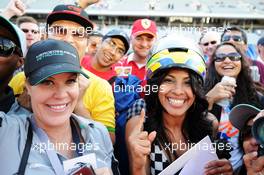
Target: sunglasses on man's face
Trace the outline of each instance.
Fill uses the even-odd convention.
[[[215,56],[215,62],[222,62],[227,58],[229,58],[229,60],[234,61],[240,61],[241,59],[241,55],[239,53],[235,52],[231,53],[227,53],[229,54],[221,53],[217,53]]]
[[[209,44],[214,45],[218,42],[214,40],[215,41],[213,41],[202,43],[203,46],[208,46]]]
[[[29,33],[30,32],[34,34],[38,34],[39,32],[39,31],[32,29],[33,30],[25,29],[20,29],[25,33]]]
[[[0,37],[0,56],[3,57],[8,57],[13,54],[15,53],[19,55],[21,57],[23,56],[22,51],[12,40],[2,37]]]
[[[230,41],[231,37],[233,41],[237,42],[241,42],[242,40],[242,36],[236,35],[224,35],[222,38],[222,42],[225,42]]]

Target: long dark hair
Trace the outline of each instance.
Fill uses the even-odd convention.
[[[185,139],[190,143],[196,143],[198,142],[207,135],[212,135],[212,127],[211,123],[207,118],[207,113],[208,103],[205,99],[203,88],[203,84],[198,74],[188,69],[183,69],[188,71],[190,77],[191,85],[192,90],[195,95],[195,100],[191,107],[188,110],[185,118],[183,122],[182,133]],[[146,115],[148,116],[145,123],[144,129],[149,132],[156,131],[157,133],[155,141],[164,148],[166,147],[165,144],[172,143],[172,141],[169,136],[168,130],[164,124],[163,120],[162,111],[164,110],[159,100],[158,96],[158,92],[152,91],[150,94],[145,96],[146,107],[147,111]],[[164,69],[155,74],[154,77],[147,81],[148,85],[152,86],[154,85],[160,87],[163,80],[173,68]],[[168,161],[173,161],[172,154],[170,151],[166,150],[165,151],[168,156],[170,160]],[[175,152],[174,154],[174,158],[178,158]]]
[[[235,90],[236,90],[236,94],[234,95],[233,102],[231,105],[231,108],[238,104],[245,103],[253,105],[259,108],[263,108],[258,97],[256,88],[254,83],[250,75],[250,71],[249,64],[246,57],[236,46],[231,43],[223,43],[219,45],[218,45],[215,50],[208,66],[208,70],[205,83],[205,89],[206,93],[210,91],[218,82],[220,82],[222,77],[218,73],[215,68],[215,63],[214,59],[217,51],[221,46],[227,45],[231,46],[242,56],[241,61],[241,70],[237,77],[236,82],[237,86]]]

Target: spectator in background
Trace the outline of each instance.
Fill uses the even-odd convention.
[[[226,28],[221,36],[221,42],[228,42],[234,44],[237,48],[241,50],[242,54],[246,55],[247,47],[247,36],[245,32],[241,28],[235,27],[229,27],[227,28]],[[250,66],[252,79],[256,82],[260,82],[263,86],[264,82],[264,64],[247,56],[247,62],[248,62]]]
[[[207,31],[209,32],[202,33],[200,38],[199,40],[199,44],[202,49],[204,56],[205,62],[207,63],[211,60],[213,53],[214,52],[217,45],[220,44],[220,34],[216,32],[211,31]]]
[[[132,49],[133,49],[133,52],[120,61],[120,63],[116,65],[115,70],[119,76],[127,76],[130,74],[137,76],[140,80],[144,80],[145,79],[147,58],[152,47],[157,37],[157,29],[156,24],[154,21],[147,19],[138,19],[133,23],[131,37],[130,37]]]
[[[24,33],[16,26],[6,19],[4,17],[0,16],[0,83],[0,111],[7,112],[9,111],[12,105],[15,101],[15,97],[13,93],[13,91],[9,86],[8,84],[11,79],[13,76],[14,71],[23,64],[23,57],[25,56],[26,50],[26,42]]]
[[[126,33],[122,30],[118,29],[113,29],[104,35],[102,42],[99,46],[97,51],[94,57],[93,56],[90,60],[86,60],[86,64],[83,64],[83,67],[87,69],[87,70],[104,79],[108,81],[115,77],[117,73],[113,70],[112,66],[120,60],[127,52],[129,48],[129,38]]]
[[[17,26],[25,33],[26,37],[27,44],[27,48],[28,48],[33,44],[41,39],[41,35],[39,27],[37,20],[32,17],[28,16],[20,16],[22,17],[18,17],[16,21]]]
[[[92,31],[89,35],[87,47],[87,50],[86,55],[88,55],[92,57],[94,56],[96,52],[98,47],[101,43],[102,42],[103,34],[97,31]]]
[[[92,31],[89,35],[88,40],[85,56],[83,58],[81,62],[82,67],[87,68],[91,60],[94,56],[96,52],[98,47],[101,43],[102,42],[103,34],[99,33],[101,32],[96,31]]]
[[[258,40],[257,45],[258,56],[257,60],[263,63],[261,64],[264,64],[264,37],[262,37]]]
[[[18,17],[16,21],[17,26],[25,33],[27,45],[27,49],[33,44],[41,39],[41,35],[38,23],[33,17],[27,16],[20,16],[22,17]],[[18,73],[23,71],[24,67],[24,65],[23,65],[17,69],[14,73],[15,76]]]

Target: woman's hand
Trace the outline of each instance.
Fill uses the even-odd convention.
[[[214,103],[218,102],[220,100],[228,98],[230,99],[235,93],[235,88],[234,86],[226,85],[221,82],[218,83],[206,94],[206,98],[209,104],[209,110],[211,110]]]
[[[156,132],[154,131],[149,134],[145,131],[143,131],[143,126],[145,114],[144,110],[142,110],[137,123],[134,127],[127,139],[128,150],[130,159],[130,164],[132,164],[131,168],[132,174],[145,174],[146,170],[146,167],[148,159],[148,155],[150,154],[151,150],[151,145],[156,136]]]
[[[222,159],[218,160],[210,161],[209,164],[208,162],[205,168],[205,173],[203,174],[208,175],[232,175],[233,173],[232,165],[231,164],[229,160],[225,159]]]

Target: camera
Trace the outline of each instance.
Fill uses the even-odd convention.
[[[252,129],[252,134],[255,139],[256,139],[259,144],[258,152],[258,156],[260,156],[264,155],[264,117],[262,117],[258,118],[253,124]]]

